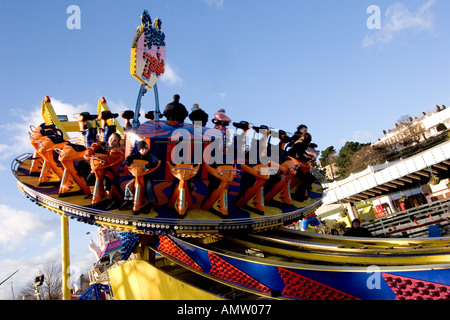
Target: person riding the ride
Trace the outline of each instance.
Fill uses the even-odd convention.
[[[142,140],[137,143],[137,151],[129,155],[125,160],[125,166],[131,166],[134,160],[144,160],[148,162],[145,166],[146,169],[155,168],[158,164],[158,159],[154,155],[149,152],[148,146],[145,140]],[[142,210],[143,212],[147,212],[152,208],[154,196],[152,179],[152,174],[145,174],[144,177],[145,188],[147,197],[147,204]],[[133,178],[131,181],[126,184],[125,190],[124,203],[120,206],[120,210],[125,210],[130,208],[133,204],[133,188],[135,182]]]
[[[312,137],[309,133],[303,133],[295,142],[292,147],[288,150],[287,155],[304,162],[308,162],[311,160],[305,156],[306,151],[310,145]],[[314,175],[310,172],[304,172],[299,168],[297,171],[296,177],[301,180],[300,186],[299,184],[296,191],[292,196],[293,199],[301,202],[308,198],[307,191],[311,189],[311,186],[314,181]]]
[[[107,197],[106,209],[110,209],[115,203],[112,194],[112,189],[115,184],[117,191],[121,190],[118,185],[118,172],[124,157],[123,151],[120,147],[121,136],[117,133],[113,132],[109,137],[108,142],[96,142],[86,149],[84,157],[88,160],[94,156],[102,162],[102,168],[104,168],[103,187]],[[91,187],[91,193],[88,197],[93,195],[93,190],[96,180],[96,175],[93,169],[86,179],[87,185]]]
[[[163,115],[170,121],[184,122],[185,118],[188,116],[188,112],[185,106],[179,102],[180,100],[180,95],[176,94],[173,96],[173,100],[171,103],[167,104],[164,110]]]
[[[194,104],[191,110],[192,111],[189,115],[189,119],[195,124],[201,123],[202,126],[205,127],[208,121],[208,115],[205,111],[200,108],[198,104]]]

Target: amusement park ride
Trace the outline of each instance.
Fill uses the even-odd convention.
[[[17,157],[11,165],[19,188],[28,199],[61,216],[63,257],[63,290],[65,299],[70,299],[69,277],[68,218],[99,226],[103,241],[100,246],[91,245],[98,258],[91,280],[91,286],[81,298],[150,299],[306,299],[311,300],[340,299],[345,300],[450,299],[450,238],[417,239],[381,238],[355,238],[298,231],[291,227],[300,220],[313,214],[320,205],[326,190],[326,180],[307,163],[291,158],[250,163],[247,158],[234,155],[231,161],[211,161],[216,146],[223,146],[223,135],[218,131],[204,127],[170,120],[161,120],[156,82],[164,72],[166,55],[165,38],[159,18],[153,21],[145,10],[131,47],[131,73],[141,84],[135,110],[127,110],[122,115],[126,125],[121,126],[117,119],[120,115],[110,112],[105,97],[99,100],[96,114],[80,113],[73,122],[54,112],[49,96],[42,100],[43,123],[30,129],[30,141],[35,151]],[[104,208],[106,193],[103,179],[111,165],[120,165],[117,185],[112,188],[112,198],[120,203],[125,185],[134,178],[134,199],[132,208],[120,211],[118,204]],[[105,153],[85,158],[86,149],[96,142],[107,141],[113,131],[120,134],[123,156],[118,163],[108,164]],[[156,167],[147,170],[145,163],[137,161],[130,167],[123,166],[123,159],[136,150],[136,143],[141,140],[146,140],[150,151],[159,161]],[[300,182],[296,175],[298,170],[314,173],[315,180],[306,200],[298,201],[290,197]],[[155,95],[154,118],[139,124],[141,98],[152,87]],[[155,199],[150,210],[143,210],[145,189],[143,175],[152,174]],[[201,161],[186,161],[185,157],[197,151],[202,153]],[[91,170],[96,176],[95,186],[88,186],[85,177]],[[280,177],[269,192],[263,188],[273,176]],[[79,132],[79,137],[72,141],[68,133]],[[249,178],[250,184],[245,191],[242,181]],[[183,161],[174,161],[181,152]]]

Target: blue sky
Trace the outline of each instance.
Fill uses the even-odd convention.
[[[163,108],[177,92],[188,109],[196,102],[211,115],[223,107],[233,121],[247,120],[257,125],[263,124],[293,132],[300,123],[306,124],[320,150],[333,146],[338,150],[346,141],[375,142],[383,130],[393,128],[396,121],[406,114],[417,116],[423,111],[431,111],[436,104],[450,105],[448,52],[450,48],[449,2],[442,0],[410,0],[406,1],[366,0],[301,0],[189,0],[141,1],[65,0],[17,1],[0,0],[0,83],[2,140],[0,144],[0,252],[0,281],[18,269],[18,273],[0,288],[0,299],[11,299],[11,280],[16,292],[37,273],[37,266],[60,255],[59,216],[32,204],[18,190],[10,170],[12,159],[25,152],[32,152],[27,133],[29,126],[41,123],[40,111],[41,101],[46,95],[50,96],[57,113],[70,115],[83,111],[95,112],[98,99],[104,96],[114,113],[134,108],[140,84],[129,74],[130,44],[141,13],[146,8],[152,18],[161,18],[167,46],[167,71],[158,83],[160,103]],[[70,221],[71,263],[84,270],[94,261],[94,256],[87,248],[95,228]],[[72,4],[80,7],[80,29],[67,29],[67,9]],[[366,9],[375,4],[380,10],[380,29],[369,29],[367,23],[371,16]],[[154,94],[150,90],[144,98],[142,107],[145,112],[154,108]]]

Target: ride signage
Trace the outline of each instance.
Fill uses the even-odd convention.
[[[136,33],[132,42],[130,68],[130,72],[141,84],[146,84],[147,88],[153,87],[165,70],[166,49],[165,42],[165,36],[161,29],[162,21],[157,18],[152,22],[146,9],[141,16],[142,19],[141,26],[137,28]]]

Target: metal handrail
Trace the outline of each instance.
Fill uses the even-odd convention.
[[[406,229],[413,230],[424,226],[420,223],[415,223],[428,218],[428,214],[434,217],[444,214],[448,214],[450,207],[450,199],[446,198],[416,207],[379,218],[372,222],[366,222],[361,225],[367,228],[373,233],[378,234],[392,234],[405,231]],[[390,226],[394,226],[396,230],[390,230]]]

